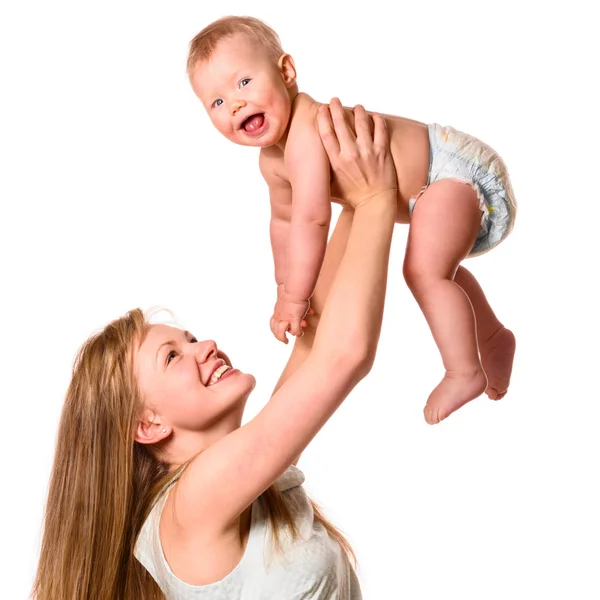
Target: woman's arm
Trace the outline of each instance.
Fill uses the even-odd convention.
[[[322,268],[311,301],[311,311],[305,319],[307,325],[303,330],[303,336],[296,338],[291,355],[274,389],[273,394],[280,388],[306,359],[312,348],[319,320],[335,275],[345,251],[354,213],[352,209],[344,208],[339,217],[336,226],[328,244]]]
[[[190,532],[225,531],[249,505],[283,473],[308,444],[354,387],[369,371],[373,362],[381,328],[390,246],[396,212],[396,176],[389,152],[385,122],[375,115],[375,136],[371,136],[368,119],[364,109],[356,109],[357,139],[353,137],[344,121],[341,103],[332,103],[332,114],[337,138],[326,113],[318,115],[324,132],[323,142],[328,152],[338,180],[348,186],[346,194],[355,211],[344,255],[327,297],[311,351],[304,361],[278,390],[258,415],[245,425],[212,445],[194,459],[180,481],[175,503],[178,520]]]
[[[304,320],[306,324],[301,337],[297,337],[291,354],[285,367],[274,389],[273,394],[285,383],[307,358],[312,348],[320,317],[335,275],[345,251],[354,213],[353,209],[344,208],[339,217],[333,233],[328,243],[322,268],[311,301],[311,307],[308,314]],[[301,456],[297,456],[292,464],[296,465]]]

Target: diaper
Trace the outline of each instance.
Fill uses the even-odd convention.
[[[430,146],[430,165],[427,185],[415,196],[409,200],[409,214],[411,215],[417,200],[430,184],[443,179],[453,179],[471,185],[477,194],[482,215],[480,232],[468,256],[480,255],[490,250],[507,237],[514,225],[517,206],[506,166],[498,154],[489,146],[473,137],[449,127],[445,127],[432,123],[428,126]]]

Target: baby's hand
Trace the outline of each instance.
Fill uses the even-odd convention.
[[[292,298],[283,290],[278,289],[278,298],[275,306],[274,313],[270,321],[271,331],[277,339],[287,344],[288,340],[285,334],[288,332],[295,336],[302,336],[302,327],[307,326],[304,318],[309,309],[309,301],[306,300],[302,301]]]

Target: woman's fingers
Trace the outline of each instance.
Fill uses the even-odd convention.
[[[387,124],[384,118],[381,115],[373,113],[372,117],[374,124],[373,144],[376,149],[383,149],[388,147],[389,143]]]
[[[369,116],[362,105],[356,105],[354,109],[354,124],[356,132],[357,140],[361,145],[368,147],[372,146],[372,141],[373,139]]]
[[[343,106],[338,98],[333,98],[330,103],[330,109],[334,130],[339,142],[341,152],[348,151],[348,149],[356,147],[356,138],[345,120],[345,116]]]
[[[372,119],[360,104],[354,108],[356,137],[352,127],[347,123],[341,102],[337,98],[333,98],[329,107],[320,107],[319,116],[319,126],[325,148],[328,154],[338,190],[346,205],[354,208],[383,191],[397,189],[397,182],[394,164],[390,153],[388,132],[384,118],[377,114]],[[327,118],[329,111],[331,119]]]
[[[334,160],[339,155],[340,149],[337,136],[334,132],[333,125],[331,118],[330,110],[327,105],[321,105],[319,108],[317,118],[320,136],[324,147],[329,157],[330,161]]]

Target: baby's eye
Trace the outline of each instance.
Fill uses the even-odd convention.
[[[166,361],[167,365],[177,356],[177,352],[175,350],[171,350],[167,356]]]
[[[241,88],[245,86],[250,82],[250,78],[246,78],[242,80],[241,80],[239,84],[240,89]]]
[[[222,99],[218,99],[213,102],[212,107],[216,107],[220,106],[223,102],[223,100]]]
[[[196,338],[192,336],[190,339],[190,343],[196,343],[198,342],[197,338]]]

